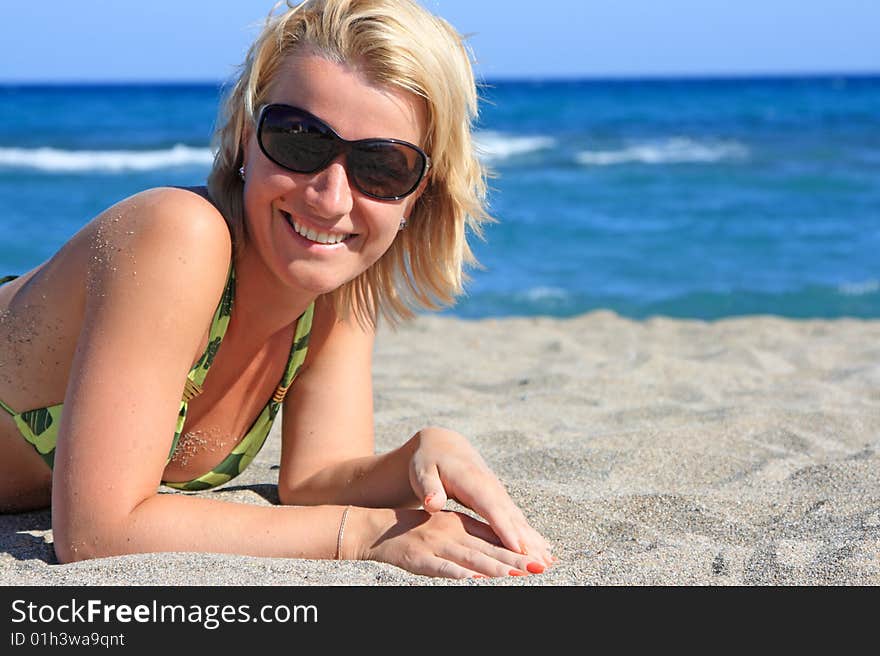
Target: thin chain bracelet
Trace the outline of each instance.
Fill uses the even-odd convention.
[[[336,560],[340,559],[343,538],[346,521],[351,506],[349,504],[344,510],[341,518],[339,530],[337,539]]]

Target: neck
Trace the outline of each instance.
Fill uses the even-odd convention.
[[[314,294],[285,285],[267,268],[259,255],[246,246],[239,255],[233,257],[236,277],[231,329],[234,324],[248,335],[248,339],[261,343],[277,333],[290,327],[316,298]]]

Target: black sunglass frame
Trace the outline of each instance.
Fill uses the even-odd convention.
[[[346,172],[351,183],[362,193],[367,196],[378,200],[391,201],[400,200],[412,194],[423,181],[431,166],[430,156],[418,146],[404,140],[389,138],[371,138],[355,140],[347,140],[342,137],[323,120],[307,111],[295,106],[282,103],[270,103],[262,106],[259,112],[256,128],[257,141],[261,151],[268,159],[280,167],[295,173],[308,174],[317,172],[325,168],[343,153],[346,157]],[[332,137],[335,147],[330,156],[316,167],[309,170],[299,170],[279,161],[268,151],[263,142],[263,128],[267,112],[275,108],[282,108],[287,111],[293,111],[314,122],[328,135]],[[365,190],[358,181],[356,175],[351,175],[347,162],[348,154],[360,145],[377,144],[391,144],[404,146],[413,150],[420,156],[422,164],[420,173],[414,184],[404,193],[398,195],[388,196],[378,195]]]

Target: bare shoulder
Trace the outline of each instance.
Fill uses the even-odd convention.
[[[48,260],[2,288],[3,303],[24,307],[39,306],[46,319],[59,321],[69,326],[78,326],[86,301],[96,297],[105,298],[110,287],[140,286],[140,280],[150,280],[150,271],[167,270],[169,274],[187,280],[187,287],[197,294],[209,293],[219,284],[222,292],[232,252],[231,236],[221,213],[199,189],[161,187],[143,191],[122,200],[103,211],[86,224]],[[149,287],[162,293],[161,284]],[[45,316],[47,312],[54,312],[58,317]]]
[[[135,194],[112,206],[96,218],[97,226],[109,227],[112,223],[125,230],[113,230],[115,237],[132,236],[147,240],[174,241],[185,247],[201,246],[196,250],[210,253],[217,248],[228,257],[231,247],[231,238],[223,216],[204,194],[197,190],[172,187],[161,187],[151,189]]]
[[[7,319],[0,328],[0,361],[5,362],[0,379],[0,398],[15,409],[44,407],[62,402],[82,338],[98,330],[103,331],[103,342],[110,343],[109,335],[134,335],[140,327],[130,325],[130,316],[153,332],[167,328],[164,334],[180,340],[176,347],[183,366],[197,356],[226,281],[231,254],[231,239],[222,215],[204,196],[183,189],[157,188],[128,197],[96,216],[44,263],[0,288],[0,313]]]
[[[129,317],[147,317],[153,332],[161,332],[169,347],[176,351],[184,361],[193,357],[199,350],[226,282],[232,253],[231,237],[221,213],[205,198],[186,189],[158,188],[139,193],[116,204],[94,219],[81,239],[81,257],[85,262],[85,294],[82,318],[83,331],[136,335],[139,329],[131,324]]]
[[[86,277],[95,289],[131,285],[146,281],[163,292],[169,291],[160,281],[174,286],[174,281],[199,295],[210,292],[224,283],[232,251],[231,238],[223,216],[205,196],[187,189],[163,187],[140,192],[112,206],[95,218],[84,235],[82,247],[88,252]]]

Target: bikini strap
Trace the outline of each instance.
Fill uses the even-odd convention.
[[[9,414],[14,417],[18,414],[7,405],[1,400],[0,401],[0,407],[4,410]]]
[[[303,364],[307,354],[315,306],[314,300],[298,319],[285,373],[282,378],[273,395],[271,402],[277,405],[282,403],[287,393]]]
[[[204,353],[197,363],[192,368],[187,379],[200,388],[204,381],[216,355],[229,324],[235,295],[235,274],[231,260],[230,263],[226,285],[216,308],[209,331],[208,343]]]

